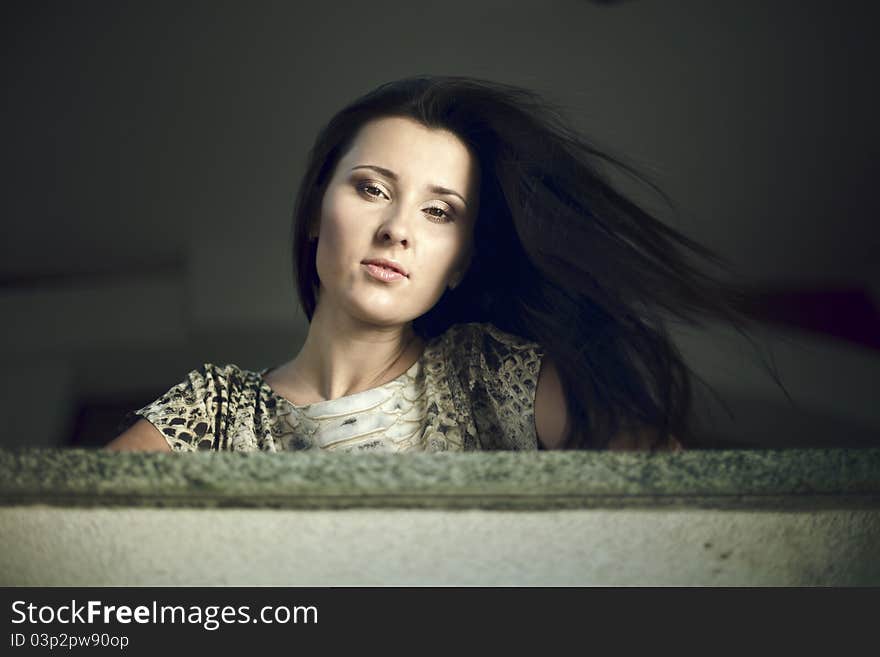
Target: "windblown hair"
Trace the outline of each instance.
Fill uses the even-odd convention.
[[[316,241],[309,241],[309,230],[318,221],[324,192],[336,166],[363,125],[373,119],[391,116],[409,117],[430,128],[445,129],[457,135],[476,154],[481,176],[479,211],[474,230],[474,259],[461,285],[446,293],[430,311],[413,321],[413,329],[426,340],[461,322],[490,322],[501,329],[539,343],[556,364],[571,419],[565,449],[604,448],[619,432],[649,430],[661,447],[674,435],[686,446],[692,443],[692,375],[666,330],[668,319],[700,327],[704,318],[724,319],[746,336],[745,292],[709,272],[698,262],[729,267],[718,255],[674,230],[624,196],[612,184],[602,167],[615,165],[664,196],[661,190],[633,167],[597,150],[566,124],[559,111],[529,90],[473,78],[423,76],[387,83],[348,105],[332,118],[317,137],[296,199],[293,228],[293,255],[298,294],[309,321],[317,304]]]

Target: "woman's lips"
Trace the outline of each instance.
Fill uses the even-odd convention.
[[[361,266],[365,267],[368,273],[375,278],[387,282],[405,278],[407,277],[395,270],[378,265],[365,263]]]

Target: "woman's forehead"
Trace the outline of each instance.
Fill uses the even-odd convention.
[[[340,166],[347,169],[364,165],[380,167],[393,172],[399,179],[417,183],[427,182],[433,185],[469,190],[475,183],[478,174],[476,160],[462,140],[449,130],[427,127],[413,119],[402,117],[384,117],[367,122],[358,132],[350,148],[340,162]]]

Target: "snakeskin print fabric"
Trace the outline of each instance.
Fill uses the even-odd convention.
[[[299,407],[275,393],[261,376],[270,368],[252,372],[231,364],[220,366],[209,363],[188,373],[185,379],[153,402],[132,413],[150,421],[161,432],[173,451],[218,450],[243,451],[276,451],[318,449],[330,451],[395,451],[535,450],[538,446],[534,420],[534,398],[543,352],[539,345],[484,323],[457,324],[427,343],[422,356],[405,373],[384,385],[337,399]]]

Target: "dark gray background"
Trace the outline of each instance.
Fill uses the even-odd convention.
[[[418,73],[473,75],[530,87],[562,106],[578,129],[652,176],[676,201],[680,210],[665,219],[731,260],[756,287],[764,289],[847,289],[861,292],[868,319],[875,317],[880,284],[878,202],[873,176],[878,155],[877,46],[874,3],[628,0],[622,3],[448,0],[440,4],[392,2],[35,2],[3,4],[3,227],[0,302],[4,323],[2,386],[6,444],[100,444],[109,440],[122,413],[152,400],[202,362],[234,362],[251,370],[279,363],[297,353],[306,327],[294,294],[290,271],[289,222],[299,177],[316,131],[341,105],[385,81]],[[873,444],[880,428],[875,388],[880,360],[876,347],[810,331],[770,324],[764,339],[776,352],[782,376],[800,406],[796,411],[723,329],[681,340],[694,365],[738,410],[737,421],[723,420],[711,430],[728,445]],[[660,210],[659,202],[632,189],[645,204]]]

